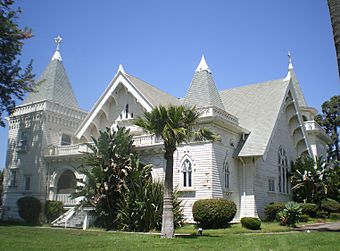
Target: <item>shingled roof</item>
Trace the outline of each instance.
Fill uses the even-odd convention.
[[[225,90],[220,92],[221,97],[226,111],[239,118],[240,126],[245,128],[251,131],[243,146],[239,151],[238,156],[259,156],[264,155],[277,119],[279,115],[280,108],[285,96],[289,84],[289,80],[284,79],[275,80],[251,85]]]
[[[62,62],[61,56],[59,50],[56,50],[51,60],[41,76],[39,81],[42,81],[38,88],[37,92],[33,92],[28,95],[22,104],[27,104],[36,102],[44,100],[48,100],[56,102],[65,106],[79,108],[79,106],[75,96],[71,85]]]
[[[184,105],[188,105],[191,106],[195,105],[196,107],[211,106],[215,106],[219,108],[225,110],[220,96],[213,79],[209,68],[205,60],[203,55],[201,61],[198,66],[191,82],[191,84],[184,99]]]
[[[166,105],[179,105],[180,103],[179,99],[169,94],[164,92],[150,84],[149,84],[142,80],[128,74],[124,74],[128,79],[138,90],[153,106]]]

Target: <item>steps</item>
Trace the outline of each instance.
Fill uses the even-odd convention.
[[[81,228],[86,229],[89,225],[92,221],[93,223],[94,217],[88,213],[94,209],[90,207],[83,207],[75,208],[77,207],[73,207],[70,209],[51,223],[53,227],[76,228]]]

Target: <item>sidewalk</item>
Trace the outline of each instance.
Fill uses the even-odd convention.
[[[299,231],[306,231],[310,230],[311,231],[325,231],[340,232],[340,222],[335,222],[331,223],[319,223],[303,225],[300,227],[296,229]]]

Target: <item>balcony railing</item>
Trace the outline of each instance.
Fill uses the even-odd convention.
[[[137,136],[133,137],[134,142],[133,144],[137,147],[142,147],[146,146],[159,145],[163,144],[163,140],[159,137],[157,137],[154,135],[144,135],[140,136]]]
[[[53,146],[49,147],[44,150],[44,156],[47,157],[66,156],[79,155],[84,153],[85,152],[91,152],[91,150],[87,145],[83,144],[73,144],[75,145],[59,146]],[[134,143],[133,141],[134,146],[139,147],[151,146],[158,145],[162,145],[163,143],[162,139],[153,135],[142,135],[140,136],[135,136],[133,137]]]
[[[76,155],[81,154],[84,152],[91,152],[90,148],[84,144],[74,144],[76,145],[59,146],[55,146],[49,147],[45,149],[44,154],[45,157],[52,156],[61,156]]]
[[[201,118],[208,117],[217,117],[230,122],[234,124],[238,124],[238,119],[236,116],[232,115],[225,111],[221,109],[214,106],[207,106],[209,107],[197,108],[198,112],[200,112],[200,116]]]
[[[72,194],[55,194],[55,196],[54,200],[63,202],[63,205],[66,206],[73,206],[77,204],[77,203],[76,199],[71,199],[70,196]]]
[[[316,121],[312,120],[313,121],[304,121],[304,125],[306,130],[309,131],[320,131],[324,132],[324,129],[322,128],[321,127]]]
[[[326,141],[329,141],[330,139],[328,135],[327,135],[325,131],[316,121],[312,120],[313,121],[304,121],[305,130],[308,132],[314,132],[318,133],[322,135]]]

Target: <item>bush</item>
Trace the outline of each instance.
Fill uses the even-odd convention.
[[[328,212],[328,213],[337,212],[340,208],[340,203],[335,200],[328,198],[324,200],[321,203],[321,209],[322,209]]]
[[[305,214],[302,214],[300,217],[299,222],[308,222],[309,218],[309,215]]]
[[[267,221],[275,221],[277,218],[277,213],[283,210],[285,206],[284,203],[278,202],[273,202],[265,206],[264,211],[265,217]]]
[[[243,228],[244,227],[248,229],[255,230],[259,230],[261,227],[261,220],[259,218],[249,217],[245,217],[241,218],[241,222]]]
[[[296,227],[296,223],[298,223],[301,215],[302,210],[299,204],[295,202],[291,201],[285,204],[285,208],[280,212],[278,213],[278,217],[281,225],[286,225],[292,227]]]
[[[315,218],[318,210],[318,206],[316,204],[312,203],[302,203],[298,204],[300,205],[302,210],[302,214],[304,214],[310,216],[310,217]]]
[[[19,199],[18,198],[17,205],[19,210],[19,214],[21,218],[25,220],[28,224],[34,225],[38,225],[40,222],[39,223],[39,218],[41,210],[41,202],[37,198],[30,196],[26,197],[23,197]]]
[[[329,213],[327,211],[323,210],[319,210],[318,212],[317,210],[317,218],[321,218],[324,219],[328,218]]]
[[[340,220],[340,213],[330,213],[329,218],[335,220]]]
[[[47,201],[45,205],[45,215],[48,223],[52,222],[54,220],[60,216],[63,212],[63,203],[60,201]]]
[[[210,229],[222,228],[227,226],[229,222],[233,219],[236,213],[237,209],[235,203],[231,201],[223,199],[202,199],[204,200],[199,200],[194,203],[192,210],[194,219],[200,227]]]

